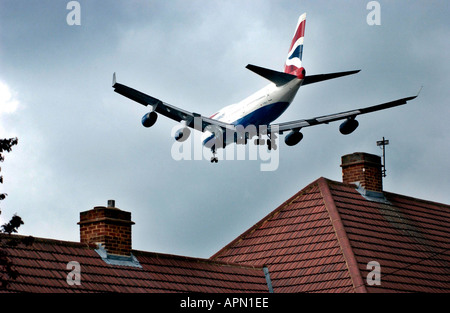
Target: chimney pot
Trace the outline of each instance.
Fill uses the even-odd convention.
[[[378,192],[382,192],[382,174],[381,157],[376,155],[360,152],[357,152],[342,156],[341,161],[342,172],[343,178],[343,182],[347,184],[354,184],[358,183],[363,189]]]

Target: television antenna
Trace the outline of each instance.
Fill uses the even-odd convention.
[[[377,141],[377,146],[381,146],[382,151],[383,149],[383,154],[382,159],[383,157],[382,168],[382,177],[386,177],[386,173],[385,158],[385,146],[389,144],[389,140],[386,140],[384,136],[381,141]]]

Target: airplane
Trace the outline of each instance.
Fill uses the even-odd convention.
[[[406,97],[388,102],[367,107],[323,116],[280,123],[271,123],[281,116],[293,101],[296,94],[301,86],[358,73],[361,70],[356,70],[314,75],[307,75],[302,63],[303,46],[306,20],[306,12],[299,17],[296,28],[282,72],[248,64],[246,68],[270,81],[270,84],[241,101],[237,103],[224,107],[209,117],[182,109],[165,102],[122,84],[116,82],[116,73],[113,74],[113,85],[114,91],[145,106],[150,106],[150,111],[142,117],[142,125],[147,128],[153,126],[160,114],[181,123],[181,128],[175,135],[175,139],[181,142],[187,139],[191,133],[190,128],[203,132],[202,140],[203,146],[211,149],[212,153],[211,163],[217,163],[218,159],[216,155],[217,149],[224,148],[229,144],[246,144],[249,139],[256,136],[255,144],[266,144],[260,136],[267,135],[267,146],[269,150],[277,148],[275,143],[276,135],[289,131],[284,140],[288,146],[294,146],[302,140],[303,135],[300,131],[302,128],[344,120],[339,129],[342,134],[347,135],[353,132],[359,125],[356,116],[402,105],[416,98],[420,92],[415,96]],[[246,131],[250,126],[255,126],[256,132]]]

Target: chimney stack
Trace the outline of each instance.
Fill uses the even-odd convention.
[[[383,192],[382,181],[382,172],[381,157],[367,153],[355,152],[355,153],[342,156],[341,161],[342,172],[343,178],[343,182],[347,184],[356,184],[368,191]]]
[[[80,225],[80,240],[82,243],[95,244],[101,244],[108,254],[114,255],[127,256],[131,256],[131,226],[135,223],[131,221],[131,213],[115,208],[115,200],[108,200],[108,207],[96,206],[92,210],[81,212],[80,215],[80,222],[77,224]]]

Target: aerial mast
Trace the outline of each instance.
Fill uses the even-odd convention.
[[[386,177],[386,173],[385,158],[385,146],[389,144],[389,140],[386,140],[384,136],[381,141],[377,141],[377,146],[381,146],[382,151],[383,149],[383,153],[382,157],[383,159],[382,166],[382,177]]]

